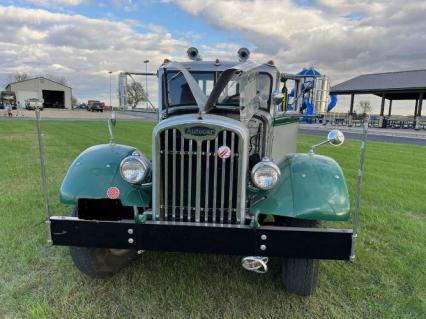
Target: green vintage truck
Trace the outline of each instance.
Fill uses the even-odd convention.
[[[83,151],[70,166],[60,189],[60,202],[73,206],[72,216],[50,216],[51,241],[55,245],[67,245],[77,268],[91,277],[100,278],[114,274],[145,250],[210,253],[243,256],[242,267],[257,272],[266,272],[268,257],[279,257],[283,258],[282,281],[287,290],[300,295],[309,295],[315,290],[320,259],[351,260],[354,232],[349,229],[320,229],[320,221],[348,221],[350,213],[350,203],[345,178],[339,165],[331,158],[314,154],[313,149],[308,153],[296,153],[299,112],[282,106],[284,96],[280,91],[286,79],[273,63],[257,64],[250,61],[248,49],[238,51],[239,62],[201,61],[196,48],[189,48],[190,61],[180,63],[167,60],[157,70],[159,98],[158,122],[150,136],[139,137],[152,142],[152,159],[148,158],[135,147],[115,143],[112,133],[115,117],[110,118],[109,125],[111,139],[109,143],[93,146]],[[331,131],[325,142],[339,146],[345,137],[338,131]]]

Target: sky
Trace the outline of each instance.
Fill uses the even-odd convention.
[[[9,76],[17,72],[24,72],[36,76],[47,74],[66,78],[73,90],[73,94],[78,100],[98,99],[109,102],[109,76],[108,71],[112,71],[113,104],[117,102],[117,76],[120,71],[138,72],[145,71],[144,60],[149,60],[148,71],[155,72],[164,59],[186,60],[186,48],[196,46],[205,60],[210,59],[237,60],[236,51],[241,47],[248,47],[252,53],[251,58],[257,62],[264,62],[273,59],[281,72],[294,73],[306,67],[314,67],[331,78],[332,84],[336,84],[360,74],[417,69],[426,69],[426,0],[262,0],[221,1],[215,0],[118,0],[103,1],[83,0],[22,0],[14,1],[0,0],[0,84],[5,85]],[[412,115],[414,102],[394,102],[392,108],[395,113]],[[156,79],[149,78],[148,90],[152,101],[156,102]],[[374,112],[378,112],[381,100],[368,95],[357,98],[371,100]],[[339,98],[337,111],[348,111],[348,98]]]

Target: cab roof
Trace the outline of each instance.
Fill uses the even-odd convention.
[[[243,62],[235,61],[221,61],[217,65],[215,61],[189,61],[185,62],[178,62],[182,65],[189,70],[202,71],[218,71],[220,72],[226,70],[235,66]],[[275,65],[266,64],[262,64],[261,71],[270,72],[274,69],[277,70]],[[175,68],[168,68],[168,63],[161,65],[160,69],[165,68],[172,70]]]

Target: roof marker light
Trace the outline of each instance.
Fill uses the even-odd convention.
[[[215,61],[215,66],[219,66],[221,64],[219,59],[217,57]]]

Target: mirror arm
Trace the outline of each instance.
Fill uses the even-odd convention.
[[[108,121],[109,140],[109,143],[112,144],[116,143],[115,142],[112,130],[112,125],[113,127],[112,121],[110,118]]]
[[[325,144],[329,143],[329,140],[324,140],[326,141],[323,141],[317,144],[311,146],[310,151],[309,149],[309,154],[314,154],[314,150],[315,148]]]

